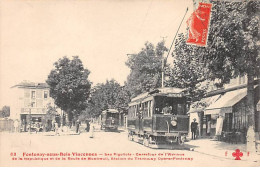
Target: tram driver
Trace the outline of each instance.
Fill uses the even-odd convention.
[[[162,113],[166,115],[172,114],[171,111],[172,110],[168,103],[167,102],[165,106],[162,110]]]

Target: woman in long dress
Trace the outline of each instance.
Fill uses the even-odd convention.
[[[93,123],[91,123],[90,126],[90,138],[94,138],[94,132],[95,128]]]

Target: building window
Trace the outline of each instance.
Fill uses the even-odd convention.
[[[35,96],[35,91],[31,91],[31,98],[33,98],[34,100]]]
[[[44,91],[44,99],[47,99],[48,97],[48,92],[46,91]]]
[[[36,102],[32,102],[31,105],[31,107],[36,107]]]

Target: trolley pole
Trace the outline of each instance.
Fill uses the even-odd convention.
[[[31,109],[32,103],[29,109],[29,134],[31,134]]]
[[[167,59],[169,55],[174,42],[175,42],[175,40],[181,25],[182,25],[182,23],[188,11],[188,8],[187,8],[185,13],[179,26],[172,42],[170,48],[166,57],[164,61],[164,57],[162,57],[162,89],[164,86],[164,70],[165,64],[167,61]]]
[[[162,57],[162,80],[161,85],[163,89],[164,87],[164,57]]]

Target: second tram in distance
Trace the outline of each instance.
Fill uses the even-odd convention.
[[[116,131],[118,130],[119,122],[119,112],[117,110],[113,109],[109,109],[102,111],[102,112],[100,116],[101,124],[101,130],[104,129],[106,131]]]

